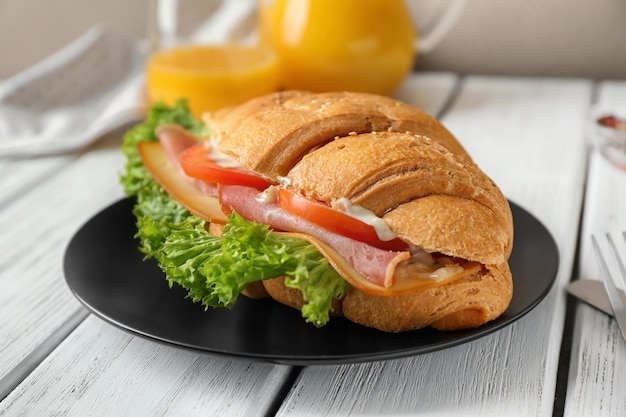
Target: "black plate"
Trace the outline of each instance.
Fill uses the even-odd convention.
[[[447,332],[425,329],[397,334],[390,334],[356,325],[343,318],[336,318],[320,330],[304,322],[299,312],[269,300],[251,300],[241,296],[233,310],[211,309],[205,312],[204,307],[185,298],[185,291],[179,287],[169,288],[162,272],[153,261],[144,261],[134,237],[136,229],[132,212],[133,200],[123,199],[106,208],[87,222],[72,238],[65,253],[64,270],[67,283],[77,298],[95,315],[131,333],[176,346],[250,360],[299,365],[351,363],[396,358],[430,352],[451,347],[479,338],[511,324],[536,306],[546,295],[554,282],[558,267],[558,249],[548,230],[532,214],[511,203],[516,231],[513,251],[510,261],[514,283],[514,296],[509,308],[500,318],[479,328],[466,331]]]

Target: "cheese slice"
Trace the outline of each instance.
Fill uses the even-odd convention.
[[[454,264],[461,269],[457,274],[444,274],[440,277],[436,276],[437,271],[442,268],[441,264],[433,267],[423,263],[420,268],[422,272],[414,274],[400,274],[393,286],[386,288],[368,280],[330,246],[310,235],[302,233],[284,232],[275,232],[299,238],[307,241],[317,248],[339,274],[354,287],[366,293],[382,296],[392,296],[410,293],[440,286],[477,273],[481,270],[481,265],[476,262],[465,262],[461,264]],[[399,258],[396,264],[396,269],[403,268],[402,262],[407,260]]]
[[[175,199],[188,210],[194,214],[210,221],[225,224],[228,219],[221,209],[219,199],[215,196],[208,195],[204,193],[189,180],[170,159],[167,153],[159,142],[139,142],[138,147],[139,153],[144,165],[159,184]]]

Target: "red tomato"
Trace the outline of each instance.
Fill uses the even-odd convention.
[[[179,159],[182,169],[188,176],[213,183],[233,185],[243,185],[253,187],[260,190],[264,190],[272,184],[270,181],[243,167],[230,168],[221,166],[210,157],[209,150],[204,144],[200,143],[185,150],[179,155]]]
[[[407,250],[407,244],[399,239],[395,239],[388,241],[381,241],[377,234],[374,227],[318,201],[293,193],[281,188],[279,191],[278,203],[281,208],[302,218],[318,225],[328,230],[355,240],[363,242],[382,249],[391,250]]]

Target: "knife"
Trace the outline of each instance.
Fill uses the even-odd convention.
[[[584,302],[601,311],[611,316],[614,316],[613,310],[611,306],[609,298],[604,287],[603,282],[595,280],[590,280],[579,280],[572,282],[568,285],[568,292]],[[623,297],[624,295],[623,291],[619,290]]]

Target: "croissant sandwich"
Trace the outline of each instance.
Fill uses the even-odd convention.
[[[232,307],[240,293],[252,298],[270,297],[280,303],[300,310],[305,320],[321,327],[336,316],[386,332],[403,332],[430,326],[443,331],[474,328],[501,316],[510,304],[513,289],[508,260],[512,249],[513,227],[511,210],[499,187],[476,165],[460,143],[440,122],[418,109],[391,98],[371,94],[343,92],[315,94],[301,91],[283,91],[251,100],[239,106],[205,114],[202,122],[191,117],[183,101],[172,107],[154,105],[147,121],[127,133],[123,148],[128,160],[122,179],[127,194],[136,198],[135,210],[141,251],[157,260],[171,284],[184,286],[191,299],[210,307]]]

